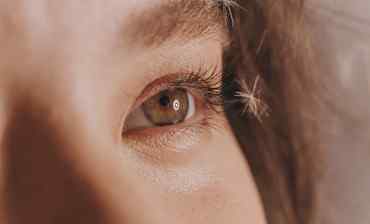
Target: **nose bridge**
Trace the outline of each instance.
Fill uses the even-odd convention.
[[[53,123],[49,122],[45,118],[47,111],[43,111],[35,106],[31,107],[26,103],[21,103],[14,110],[8,121],[2,141],[2,160],[5,161],[4,166],[5,210],[8,217],[9,223],[104,223],[104,209],[97,195],[92,188],[83,175],[79,173],[65,153],[65,145]]]

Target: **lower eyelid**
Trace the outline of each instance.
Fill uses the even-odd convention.
[[[186,126],[179,128],[169,127],[160,128],[168,130],[159,130],[156,128],[141,131],[140,134],[129,135],[124,137],[124,143],[136,153],[139,156],[150,163],[156,164],[161,166],[166,165],[178,165],[187,163],[197,154],[197,150],[194,150],[204,142],[207,142],[210,138],[210,132],[206,128],[199,125],[195,125],[191,126]]]

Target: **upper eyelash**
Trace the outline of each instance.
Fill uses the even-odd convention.
[[[220,120],[216,119],[218,118],[217,113],[225,111],[224,110],[224,96],[223,92],[224,84],[223,75],[219,72],[217,66],[211,67],[202,66],[197,70],[187,73],[178,73],[178,75],[171,75],[172,77],[169,76],[162,78],[167,81],[159,81],[159,84],[151,84],[152,86],[148,88],[147,92],[141,99],[139,98],[137,105],[141,105],[144,101],[148,99],[152,96],[161,91],[170,88],[182,88],[199,92],[201,96],[205,102],[205,106],[216,113],[205,113],[204,118],[200,122],[195,125],[201,130],[209,131],[210,129],[215,130],[222,130]],[[123,130],[122,133],[126,133]]]
[[[184,75],[182,75],[173,81],[170,82],[170,87],[177,88],[186,88],[198,90],[202,95],[205,99],[208,106],[215,111],[219,111],[223,109],[224,102],[223,91],[223,83],[222,74],[217,71],[217,65],[209,69],[202,67],[199,68],[198,71],[189,73]]]

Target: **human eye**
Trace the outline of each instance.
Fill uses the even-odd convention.
[[[195,101],[195,96],[186,89],[177,87],[172,87],[161,91],[155,95],[151,97],[144,102],[128,117],[127,123],[125,128],[128,130],[144,128],[150,128],[167,126],[179,124],[184,122],[192,118],[197,111],[198,107]]]
[[[137,150],[150,158],[163,159],[168,152],[179,152],[190,151],[193,147],[211,136],[211,133],[217,125],[218,118],[222,117],[223,98],[222,95],[222,75],[217,68],[206,69],[202,67],[195,72],[175,74],[168,75],[158,79],[148,85],[137,99],[132,109],[125,120],[122,134],[124,141]]]

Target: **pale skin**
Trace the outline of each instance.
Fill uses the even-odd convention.
[[[213,116],[218,126],[200,129],[197,125],[187,124],[190,128],[171,127],[178,136],[169,138],[166,147],[156,142],[144,140],[148,138],[161,139],[169,127],[162,127],[128,135],[122,134],[122,129],[146,86],[169,74],[177,74],[203,63],[207,65],[221,65],[223,47],[226,40],[222,29],[216,27],[208,34],[184,37],[179,35],[151,46],[143,40],[143,33],[135,31],[149,29],[136,21],[143,14],[162,4],[168,4],[163,0],[93,0],[84,1],[68,0],[59,1],[39,0],[0,0],[0,217],[0,223],[22,224],[67,223],[133,223],[137,224],[174,223],[180,224],[195,223],[246,223],[261,224],[265,223],[263,207],[251,173],[224,115],[220,112]]]

